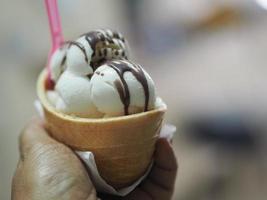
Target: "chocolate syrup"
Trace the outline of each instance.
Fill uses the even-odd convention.
[[[76,46],[77,47],[83,52],[86,63],[88,63],[89,60],[87,55],[85,47],[80,43],[75,41],[68,41],[64,43],[68,44],[68,48],[70,48],[72,46]],[[65,59],[66,61],[66,58]]]
[[[125,115],[129,114],[130,96],[128,85],[125,80],[124,77],[124,73],[127,72],[131,72],[135,77],[141,84],[144,90],[145,98],[144,112],[148,110],[149,94],[149,92],[148,83],[143,70],[142,70],[141,66],[125,60],[114,60],[112,61],[108,61],[106,64],[110,67],[114,69],[117,73],[119,75],[120,79],[115,80],[114,84],[115,84],[117,90],[120,96],[120,98],[124,106],[124,111]]]

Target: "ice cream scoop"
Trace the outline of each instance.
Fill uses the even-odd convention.
[[[155,104],[155,91],[154,82],[145,70],[139,65],[127,60],[112,60],[99,67],[94,73],[91,79],[90,84],[90,89],[91,97],[92,101],[97,108],[100,112],[105,114],[105,117],[128,115],[129,114],[139,113],[153,109]]]
[[[90,82],[88,78],[83,76],[77,76],[67,70],[61,76],[55,87],[55,90],[58,95],[58,97],[56,100],[55,105],[56,109],[64,113],[68,114],[72,114],[77,116],[94,118],[98,118],[103,116],[103,114],[98,111],[94,105],[91,98],[90,91]]]

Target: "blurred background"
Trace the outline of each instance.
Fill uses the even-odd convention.
[[[132,51],[132,59],[138,61],[150,73],[156,84],[158,95],[162,97],[169,107],[166,121],[177,126],[178,130],[174,140],[174,146],[179,162],[179,170],[174,199],[185,200],[257,200],[266,199],[267,191],[267,91],[267,0],[129,0],[75,0],[59,0],[65,38],[72,39],[95,28],[112,28],[120,31],[128,38]],[[37,76],[45,65],[50,45],[50,35],[43,1],[29,0],[24,1],[0,0],[0,107],[0,200],[10,199],[11,180],[18,160],[18,136],[25,123],[36,113],[33,104],[36,97],[35,87]]]

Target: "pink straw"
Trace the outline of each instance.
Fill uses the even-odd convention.
[[[47,69],[48,71],[48,86],[50,86],[52,85],[51,74],[51,65],[50,67],[51,58],[53,54],[60,46],[64,41],[63,36],[61,25],[61,23],[59,13],[57,2],[57,0],[45,0],[46,8],[49,21],[50,30],[51,34],[52,42],[52,47],[50,50],[48,57]]]

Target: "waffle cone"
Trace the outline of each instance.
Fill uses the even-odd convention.
[[[75,150],[84,151],[89,151],[93,152],[98,170],[102,178],[109,184],[118,189],[130,185],[144,174],[148,168],[152,160],[155,144],[161,128],[163,117],[166,110],[164,106],[160,109],[127,116],[99,119],[81,118],[63,114],[55,110],[55,108],[47,101],[45,90],[45,86],[46,72],[44,71],[39,75],[37,88],[38,96],[44,109],[44,115],[47,128],[52,137]]]

